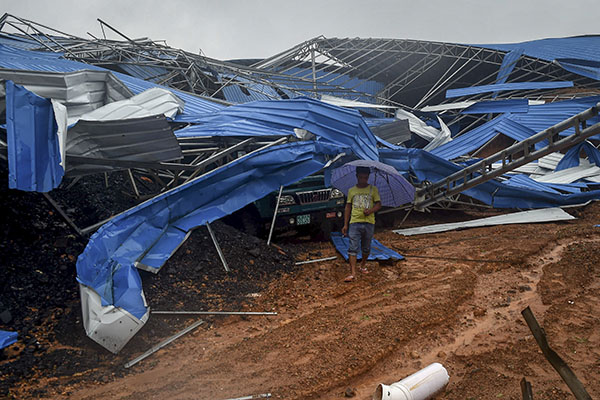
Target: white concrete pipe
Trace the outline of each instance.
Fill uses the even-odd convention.
[[[389,385],[379,384],[372,398],[374,400],[424,400],[429,399],[441,391],[447,384],[449,380],[449,376],[445,368],[440,363],[434,363],[398,382]]]

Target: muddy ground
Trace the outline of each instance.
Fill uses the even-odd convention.
[[[331,243],[284,239],[277,241],[282,249],[267,247],[226,226],[218,228],[234,272],[225,275],[202,230],[198,230],[157,276],[144,276],[147,299],[154,308],[277,311],[278,316],[210,318],[201,327],[128,370],[122,364],[168,336],[198,319],[152,315],[148,323],[117,357],[86,339],[81,324],[75,283],[70,284],[63,305],[52,302],[34,312],[27,308],[13,313],[14,320],[24,316],[18,330],[28,329],[22,340],[5,350],[1,363],[3,396],[10,398],[139,399],[225,399],[264,393],[283,399],[337,399],[352,391],[357,399],[369,399],[378,383],[392,383],[435,361],[448,368],[450,383],[439,399],[521,399],[519,382],[524,376],[531,382],[535,399],[572,399],[571,393],[541,353],[519,312],[529,305],[547,333],[550,344],[574,370],[593,398],[600,398],[600,227],[600,203],[567,210],[579,219],[557,223],[489,227],[403,238],[381,227],[375,237],[407,258],[397,263],[370,263],[371,272],[350,284],[341,282],[349,270],[343,259],[295,267],[292,261],[336,255]],[[483,217],[491,212],[455,211],[411,215],[405,226],[413,226]],[[65,250],[54,251],[53,242],[46,250],[67,265],[60,278],[74,280],[74,266],[68,255],[76,256],[84,242],[73,239]],[[51,287],[41,293],[52,299]],[[42,240],[44,236],[38,233],[31,240]],[[42,277],[32,284],[42,286]]]

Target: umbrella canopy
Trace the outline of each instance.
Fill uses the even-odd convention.
[[[395,168],[380,162],[368,160],[357,160],[347,163],[332,171],[331,182],[332,186],[340,190],[346,195],[348,195],[348,190],[357,184],[356,167],[370,167],[370,174],[368,183],[374,186],[379,190],[382,206],[395,207],[414,201],[415,189]]]

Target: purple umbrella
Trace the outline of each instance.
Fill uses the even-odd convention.
[[[370,167],[370,174],[368,183],[378,188],[381,199],[382,206],[397,207],[414,200],[415,192],[415,188],[394,168],[386,164],[380,162],[368,160],[358,160],[347,163],[340,167],[332,170],[331,185],[340,190],[347,196],[349,189],[357,184],[356,171],[356,167]]]

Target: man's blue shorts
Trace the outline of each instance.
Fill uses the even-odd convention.
[[[351,255],[356,256],[360,247],[363,256],[370,254],[371,246],[371,242],[373,237],[374,231],[374,224],[360,222],[362,223],[351,223],[348,230],[349,244],[348,254]]]

